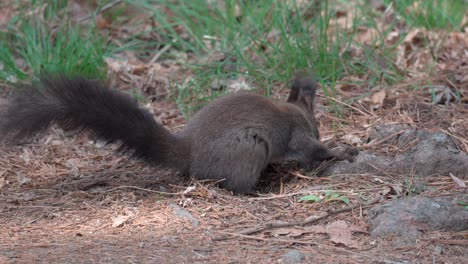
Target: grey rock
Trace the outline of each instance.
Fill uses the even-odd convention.
[[[400,125],[381,125],[373,128],[369,134],[369,139],[376,142],[384,139],[398,132],[403,131],[400,135],[388,139],[387,143],[391,143],[402,149],[407,149],[403,152],[397,154],[393,157],[382,155],[377,155],[367,151],[361,151],[357,157],[354,163],[342,162],[336,162],[320,173],[324,175],[372,173],[380,174],[385,173],[421,176],[442,175],[448,176],[450,172],[461,179],[468,179],[468,155],[458,150],[455,144],[449,136],[441,132],[434,132],[425,130],[415,129]]]
[[[281,263],[289,263],[287,264],[301,263],[303,262],[305,258],[304,254],[299,251],[295,250],[290,250],[282,256],[281,261]]]
[[[200,221],[189,212],[185,210],[181,207],[173,203],[170,203],[169,206],[170,207],[173,209],[174,214],[178,216],[179,217],[187,219],[191,222],[193,227],[198,226]]]
[[[369,216],[371,236],[377,237],[387,235],[395,235],[404,240],[413,242],[422,231],[435,230],[459,231],[468,229],[468,211],[458,205],[449,198],[445,197],[430,198],[424,197],[413,197],[400,200],[396,200],[370,210]]]

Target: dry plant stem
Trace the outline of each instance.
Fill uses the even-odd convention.
[[[165,46],[157,53],[155,55],[151,60],[149,63],[150,64],[154,64],[159,58],[161,56],[173,46],[170,44],[169,44]]]
[[[135,186],[119,186],[105,191],[105,193],[112,192],[116,190],[123,189],[134,189],[148,192],[161,194],[166,195],[175,195],[175,196],[179,195],[183,195],[183,193],[174,193],[164,192],[148,189],[143,188]]]
[[[361,203],[338,209],[331,209],[326,212],[322,212],[319,216],[311,216],[307,218],[302,221],[297,222],[275,223],[267,223],[267,224],[246,229],[237,233],[236,236],[248,235],[252,234],[269,229],[290,227],[297,226],[304,226],[325,218],[331,215],[347,212],[360,207],[367,207],[373,205],[377,203],[381,200],[382,196],[378,194],[378,196],[371,200],[366,203]],[[216,241],[226,240],[230,238],[229,236],[223,236],[219,237],[216,237],[211,240]]]
[[[220,237],[225,239],[212,239],[215,240],[223,240],[228,238],[228,236],[244,238],[249,239],[259,240],[263,241],[280,242],[294,244],[313,245],[317,245],[317,243],[316,242],[306,241],[287,239],[281,239],[267,238],[252,236],[244,234],[217,231],[227,236]]]
[[[306,194],[310,194],[312,192],[310,191],[319,192],[323,192],[331,190],[329,189],[324,189],[320,187],[321,188],[313,188],[296,192],[292,193],[285,194],[281,195],[277,195],[264,197],[258,197],[250,198],[248,199],[253,201],[256,200],[269,200],[285,198],[294,196]],[[347,194],[351,192],[339,191],[337,192],[339,193],[343,193]]]
[[[362,115],[367,117],[372,116],[372,113],[366,113],[359,109],[346,103],[345,103],[334,98],[329,96],[323,96],[326,97],[328,99],[330,99],[338,103],[348,107],[362,114]]]
[[[468,246],[468,240],[447,240],[435,239],[437,240],[432,240],[433,243],[436,244],[456,245],[464,246]]]
[[[364,145],[364,148],[375,147],[391,139],[392,138],[401,134],[405,131],[402,130],[400,131],[399,131],[388,136],[382,139],[377,142],[370,145]]]

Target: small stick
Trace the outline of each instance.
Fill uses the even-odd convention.
[[[322,212],[319,216],[312,216],[308,217],[302,221],[296,222],[267,223],[267,224],[246,229],[243,230],[237,233],[235,236],[250,235],[262,231],[270,229],[279,228],[291,227],[296,226],[304,226],[325,218],[331,215],[337,214],[350,211],[359,207],[368,207],[375,204],[381,200],[382,196],[378,194],[378,196],[371,200],[365,203],[361,203],[338,209],[331,209],[326,212]],[[219,237],[212,238],[213,241],[218,241],[225,240],[229,239],[229,236],[221,236]]]
[[[165,192],[148,189],[143,188],[135,186],[120,186],[107,190],[103,191],[106,193],[114,191],[120,189],[133,189],[140,190],[148,192],[161,194],[168,195],[172,195],[176,196],[179,195],[183,195],[183,193],[182,192],[174,193]]]
[[[364,116],[368,117],[370,115],[357,108],[353,106],[336,99],[332,97],[328,96],[323,96],[326,97],[328,99],[330,99],[334,101],[350,108],[360,113]]]
[[[404,131],[402,130],[400,131],[399,131],[388,136],[371,145],[363,146],[367,148],[368,147],[372,147],[370,146],[374,147],[383,143],[394,137],[399,135],[403,133]]]
[[[440,244],[455,245],[468,246],[468,241],[466,240],[448,240],[436,239],[431,241],[432,242],[436,244]]]
[[[236,233],[232,233],[220,231],[218,231],[218,232],[223,234],[229,236],[239,237],[249,239],[264,241],[268,241],[283,242],[293,244],[313,245],[317,245],[317,243],[316,242],[306,241],[297,240],[283,239],[276,239],[259,237],[241,234]]]
[[[285,198],[300,195],[313,193],[311,192],[323,192],[330,191],[330,189],[315,188],[311,188],[309,189],[300,191],[292,193],[263,197],[257,197],[249,198],[249,200],[269,200]],[[335,192],[348,194],[352,194],[352,192],[340,191],[335,191]]]
[[[172,44],[169,44],[165,46],[156,53],[154,57],[150,60],[149,64],[153,64],[158,60],[160,56],[164,54],[164,53],[172,47]]]

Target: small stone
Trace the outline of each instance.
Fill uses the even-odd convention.
[[[169,206],[170,207],[172,208],[175,215],[179,216],[179,217],[187,219],[191,222],[193,227],[198,226],[199,224],[199,220],[196,218],[189,212],[185,210],[181,207],[173,203],[170,203]]]
[[[294,264],[295,263],[301,263],[303,262],[305,258],[304,254],[299,251],[295,250],[291,250],[289,251],[283,255],[280,261],[280,263]]]

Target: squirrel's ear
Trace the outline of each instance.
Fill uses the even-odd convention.
[[[314,78],[310,75],[297,74],[295,78],[292,83],[292,86],[287,102],[300,105],[301,107],[305,107],[308,111],[313,111],[315,94],[318,85]]]

